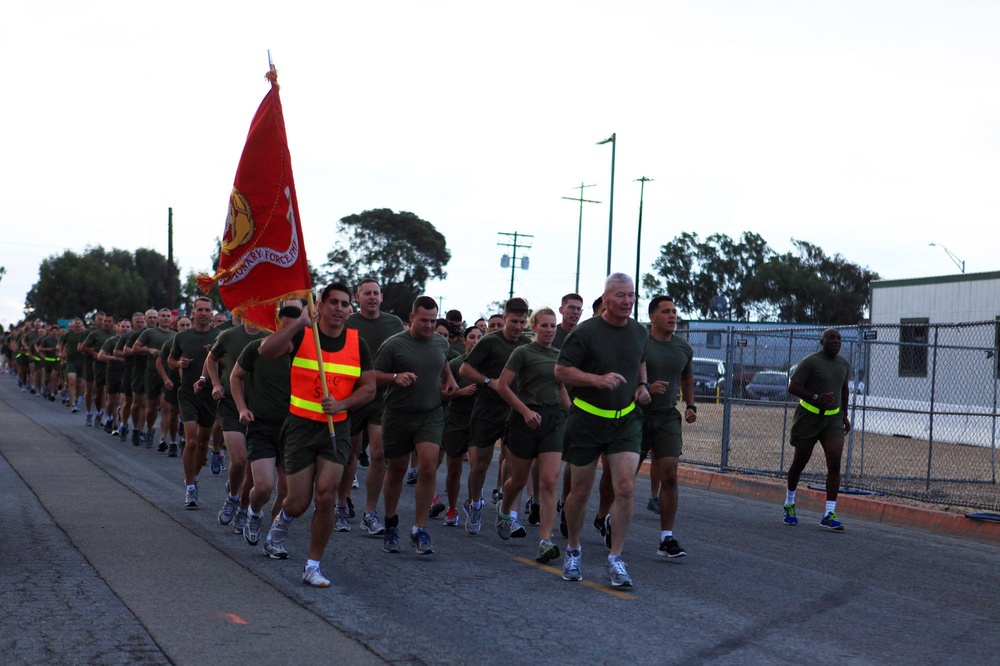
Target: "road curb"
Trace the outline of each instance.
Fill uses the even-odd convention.
[[[854,517],[870,521],[917,528],[945,535],[1000,543],[1000,522],[974,520],[965,516],[932,509],[903,505],[880,499],[841,494],[837,500],[838,513],[845,517]],[[785,484],[780,481],[703,469],[680,465],[678,469],[678,481],[686,486],[782,504],[785,496]],[[800,485],[796,499],[797,507],[820,512],[825,508],[825,492],[807,488]],[[641,475],[648,476],[650,461],[644,461],[640,470]]]

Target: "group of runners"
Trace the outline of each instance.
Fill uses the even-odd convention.
[[[86,422],[137,446],[153,447],[157,414],[161,418],[159,452],[182,457],[185,508],[198,508],[198,476],[207,463],[213,473],[227,470],[226,497],[217,519],[275,560],[289,558],[284,543],[293,523],[313,506],[303,582],[316,588],[330,585],[319,565],[333,531],[349,532],[357,516],[352,498],[359,463],[368,466],[360,530],[381,540],[385,553],[399,553],[404,538],[421,556],[433,553],[429,521],[479,534],[484,520],[487,477],[498,443],[502,462],[491,497],[496,507],[492,525],[501,540],[527,537],[519,507],[539,530],[536,560],[545,564],[562,556],[562,577],[569,581],[583,580],[581,535],[586,509],[600,464],[600,504],[593,524],[606,541],[606,577],[614,587],[634,585],[622,556],[634,509],[634,478],[649,453],[652,491],[646,508],[659,513],[661,528],[656,554],[670,559],[687,555],[674,536],[683,423],[696,423],[691,344],[676,334],[677,308],[667,295],[649,301],[649,330],[631,317],[637,296],[630,276],[610,274],[589,318],[582,320],[584,300],[578,293],[565,294],[558,307],[532,310],[521,297],[508,300],[503,312],[464,329],[460,312],[441,317],[434,298],[418,296],[406,321],[383,310],[380,283],[367,277],[353,290],[337,282],[322,289],[313,318],[301,302],[287,302],[278,312],[278,329],[271,335],[246,322],[219,319],[209,298],[196,299],[189,316],[174,320],[170,310],[150,310],[120,321],[99,312],[90,331],[76,318],[64,334],[37,321],[9,333],[3,346],[24,390],[51,397],[62,384],[73,412],[86,408]],[[839,354],[839,333],[824,331],[822,351],[799,364],[788,390],[801,399],[791,433],[796,455],[789,473],[784,521],[796,525],[794,488],[817,440],[826,451],[833,491],[822,525],[842,531],[835,509],[843,435],[850,426],[843,411],[849,368]],[[416,486],[411,527],[401,535],[399,501],[404,483]],[[437,492],[437,471],[443,462],[447,471],[443,494]],[[567,539],[563,554],[553,539],[555,528]]]

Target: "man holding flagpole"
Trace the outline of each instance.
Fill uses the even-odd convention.
[[[312,519],[308,559],[303,574],[303,583],[316,587],[328,587],[330,582],[320,571],[320,560],[333,530],[335,495],[351,453],[349,411],[359,409],[375,397],[375,376],[370,351],[355,329],[346,329],[345,322],[351,311],[351,293],[345,285],[332,284],[323,289],[313,322],[308,309],[291,324],[280,329],[262,342],[259,353],[262,358],[275,359],[285,355],[291,356],[291,392],[289,413],[282,428],[283,463],[288,491],[281,510],[273,522],[267,538],[269,542],[280,545],[286,537],[291,522],[307,510],[315,497],[315,511]],[[329,395],[324,397],[320,360],[323,366]],[[333,420],[334,432],[332,437],[328,425],[329,418]],[[318,332],[319,350],[315,345],[314,336]],[[315,326],[317,331],[305,331]]]

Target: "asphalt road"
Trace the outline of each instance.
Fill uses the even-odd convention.
[[[558,569],[533,563],[537,528],[528,527],[528,539],[502,542],[491,529],[494,510],[488,505],[481,535],[431,522],[434,555],[418,556],[409,548],[390,556],[358,528],[333,535],[322,566],[333,587],[320,591],[300,584],[308,537],[307,520],[295,521],[288,539],[289,561],[271,561],[215,520],[224,496],[224,477],[205,471],[200,480],[201,509],[184,510],[180,460],[126,444],[83,425],[83,415],[18,392],[11,376],[0,377],[0,483],[6,538],[0,541],[0,645],[5,663],[380,663],[487,663],[778,664],[993,663],[1000,633],[1000,546],[841,516],[848,530],[832,534],[818,527],[819,516],[801,512],[797,529],[781,524],[781,506],[682,486],[677,536],[690,555],[675,561],[657,558],[658,518],[644,509],[649,482],[638,479],[636,516],[624,554],[636,587],[614,591],[602,579],[606,550],[596,529],[586,528],[583,559],[584,584],[562,582]],[[401,526],[412,520],[412,487],[403,488]]]

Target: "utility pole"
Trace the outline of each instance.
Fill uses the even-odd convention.
[[[653,180],[642,176],[634,182],[641,182],[637,238],[636,262],[635,283],[636,296],[635,305],[635,320],[639,321],[639,305],[640,281],[640,264],[641,242],[643,204],[644,187],[645,183]]]
[[[499,232],[498,235],[507,237],[513,239],[508,242],[498,242],[498,246],[512,248],[512,255],[504,255],[501,259],[501,267],[506,268],[509,264],[511,271],[509,298],[513,298],[515,270],[518,268],[517,261],[517,251],[519,248],[524,249],[531,249],[531,244],[518,243],[518,239],[533,238],[533,235],[521,234],[516,231],[512,233],[504,232]],[[527,270],[529,266],[529,261],[527,256],[521,257],[521,270]]]
[[[615,171],[616,137],[616,133],[613,133],[609,138],[596,143],[602,145],[610,142],[612,146],[611,171],[611,180],[609,206],[609,221],[608,244],[607,267],[607,275],[611,274],[612,245],[613,233],[613,208],[614,186]]]
[[[167,280],[167,307],[174,309],[175,303],[173,289],[174,282],[173,269],[173,235],[172,212],[172,207],[168,207],[168,243],[167,266],[166,276]]]
[[[578,238],[577,251],[576,275],[574,292],[579,293],[579,286],[581,262],[582,225],[583,203],[593,203],[598,204],[602,202],[594,200],[587,200],[583,198],[583,192],[584,188],[597,186],[595,185],[585,185],[582,181],[580,186],[572,189],[580,189],[580,196],[576,198],[570,197],[560,197],[563,199],[579,202]]]

